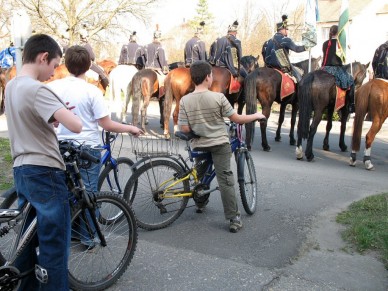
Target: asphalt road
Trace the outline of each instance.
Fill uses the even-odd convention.
[[[240,203],[244,228],[235,235],[228,231],[228,223],[224,218],[219,192],[212,193],[205,214],[196,214],[193,208],[187,208],[179,219],[167,228],[152,232],[139,229],[139,242],[133,261],[125,274],[110,290],[383,290],[388,290],[388,273],[373,253],[361,255],[355,252],[341,240],[340,232],[343,227],[335,222],[335,216],[352,202],[371,195],[388,191],[387,175],[388,171],[388,125],[384,125],[373,146],[371,158],[377,170],[366,171],[362,163],[362,154],[358,153],[359,162],[355,168],[348,166],[349,152],[342,153],[338,146],[339,124],[335,123],[330,136],[330,153],[322,150],[323,133],[326,123],[322,122],[317,133],[314,144],[315,162],[295,160],[295,147],[288,144],[289,118],[286,118],[282,133],[282,143],[274,142],[277,115],[273,114],[268,123],[268,139],[272,148],[272,152],[262,152],[260,145],[260,133],[257,126],[252,154],[256,167],[260,187],[259,210],[252,216],[246,215]],[[156,102],[151,102],[149,113],[150,128],[159,132]],[[129,140],[125,139],[121,153],[131,157]],[[345,139],[350,149],[351,121],[348,125]],[[6,130],[0,127],[0,133],[6,136]],[[364,126],[365,131],[370,123],[366,122]]]

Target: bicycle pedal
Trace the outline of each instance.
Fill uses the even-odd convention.
[[[46,284],[48,281],[48,275],[47,270],[36,264],[35,267],[35,273],[37,280],[44,284]]]

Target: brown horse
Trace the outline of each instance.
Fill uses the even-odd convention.
[[[313,160],[314,156],[312,148],[313,144],[313,140],[324,111],[327,107],[327,119],[326,134],[323,143],[323,150],[329,150],[329,134],[332,127],[332,119],[335,107],[336,99],[336,85],[334,76],[323,70],[318,70],[304,76],[299,84],[298,93],[298,101],[300,106],[298,128],[298,138],[296,152],[297,159],[303,159],[302,138],[307,140],[305,155],[308,161]],[[346,151],[347,147],[344,140],[346,125],[349,113],[348,108],[349,101],[346,97],[345,105],[339,110],[341,114],[341,126],[339,144],[341,151]],[[352,65],[352,71],[355,84],[355,91],[359,88],[364,80],[369,63],[365,65],[355,61]],[[350,74],[351,68],[351,63],[344,66]],[[310,126],[310,119],[313,110],[314,112],[313,120]]]
[[[111,72],[117,65],[114,61],[104,59],[106,60],[98,61],[97,60],[97,65],[103,68],[104,72],[109,76]]]
[[[190,72],[189,68],[178,67],[170,72],[165,80],[164,87],[165,85],[165,97],[163,114],[164,118],[164,135],[169,138],[169,116],[171,116],[172,105],[174,98],[176,103],[173,115],[174,129],[176,129],[178,118],[180,98],[194,90],[194,85],[191,80]],[[212,67],[213,78],[213,82],[210,88],[211,91],[223,93],[228,99],[232,106],[238,101],[238,112],[241,113],[244,105],[244,98],[238,98],[243,96],[240,91],[236,93],[229,93],[229,89],[231,80],[231,74],[228,69],[221,67]],[[251,56],[245,56],[241,58],[241,69],[245,71],[247,75],[258,66],[257,62],[258,58]]]
[[[355,110],[354,127],[352,139],[352,151],[350,159],[350,166],[355,166],[356,162],[356,154],[360,149],[360,145],[363,121],[367,112],[372,119],[372,124],[366,136],[364,155],[363,161],[367,170],[372,170],[374,167],[370,160],[371,151],[371,147],[375,137],[381,128],[388,115],[388,80],[378,79],[373,79],[361,86],[357,91],[355,97]]]
[[[5,107],[5,87],[8,81],[15,77],[16,75],[16,67],[14,66],[6,70],[0,70],[0,76],[1,96],[0,111],[0,115],[4,113]]]
[[[280,110],[277,129],[275,138],[276,142],[281,140],[281,129],[284,119],[286,107],[288,104],[292,104],[291,125],[289,136],[290,140],[290,145],[295,145],[294,130],[298,108],[296,93],[294,93],[282,99],[281,100],[280,93],[282,78],[279,72],[271,68],[263,67],[265,68],[259,68],[254,71],[245,79],[246,106],[246,113],[251,114],[257,112],[257,100],[261,105],[263,114],[268,119],[270,115],[273,102],[276,102],[280,104]],[[253,140],[255,128],[254,123],[246,124],[246,139],[247,147],[250,151]],[[260,126],[262,142],[262,147],[264,151],[270,151],[271,149],[268,143],[266,134],[267,124],[266,122],[261,122]],[[309,59],[293,64],[304,72],[308,72],[308,67]],[[313,71],[319,68],[319,62],[321,57],[317,58],[312,58],[311,63],[311,70]]]

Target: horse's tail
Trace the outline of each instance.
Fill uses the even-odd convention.
[[[164,81],[165,94],[164,101],[163,115],[162,119],[164,122],[164,133],[167,134],[168,132],[168,126],[170,118],[172,107],[173,99],[174,99],[172,86],[171,81],[171,76],[172,75],[168,74]]]
[[[127,88],[127,93],[125,97],[125,102],[123,111],[126,112],[127,112],[129,101],[130,103],[131,97],[132,95],[133,97],[133,89],[132,80],[131,80],[128,85]]]
[[[132,102],[132,125],[137,126],[139,118],[140,105],[141,101],[142,93],[142,76],[139,74],[135,74],[130,83],[131,84]],[[130,94],[128,93],[127,97]]]
[[[260,72],[256,69],[247,76],[244,81],[244,87],[246,106],[246,114],[252,114],[257,112],[257,102],[256,81],[258,77],[259,73]],[[246,139],[247,147],[250,148],[253,143],[254,140],[255,126],[254,122],[250,123],[245,124],[246,131]]]
[[[368,82],[360,87],[355,94],[355,114],[353,126],[352,145],[352,150],[359,151],[360,147],[361,135],[362,131],[362,127],[365,116],[368,111],[369,99],[371,87],[371,82]]]
[[[298,136],[300,136],[304,139],[308,138],[311,114],[312,114],[312,98],[310,97],[312,93],[312,86],[314,79],[314,73],[309,73],[303,77],[298,86],[297,95],[299,106],[299,111],[298,132]]]

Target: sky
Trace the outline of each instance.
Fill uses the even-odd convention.
[[[144,24],[135,22],[131,23],[137,32],[139,43],[149,43],[152,39],[152,35],[158,23],[163,35],[163,33],[178,25],[184,21],[192,18],[197,14],[196,10],[199,0],[160,0],[157,8],[151,12],[152,16],[149,26],[147,28]],[[216,27],[225,28],[225,29],[237,19],[237,20],[241,19],[247,4],[250,3],[255,12],[264,9],[271,12],[275,7],[279,7],[283,3],[290,3],[289,5],[290,9],[300,3],[307,1],[308,0],[237,0],[208,0],[209,11],[214,15]],[[280,20],[281,15],[277,16]]]

